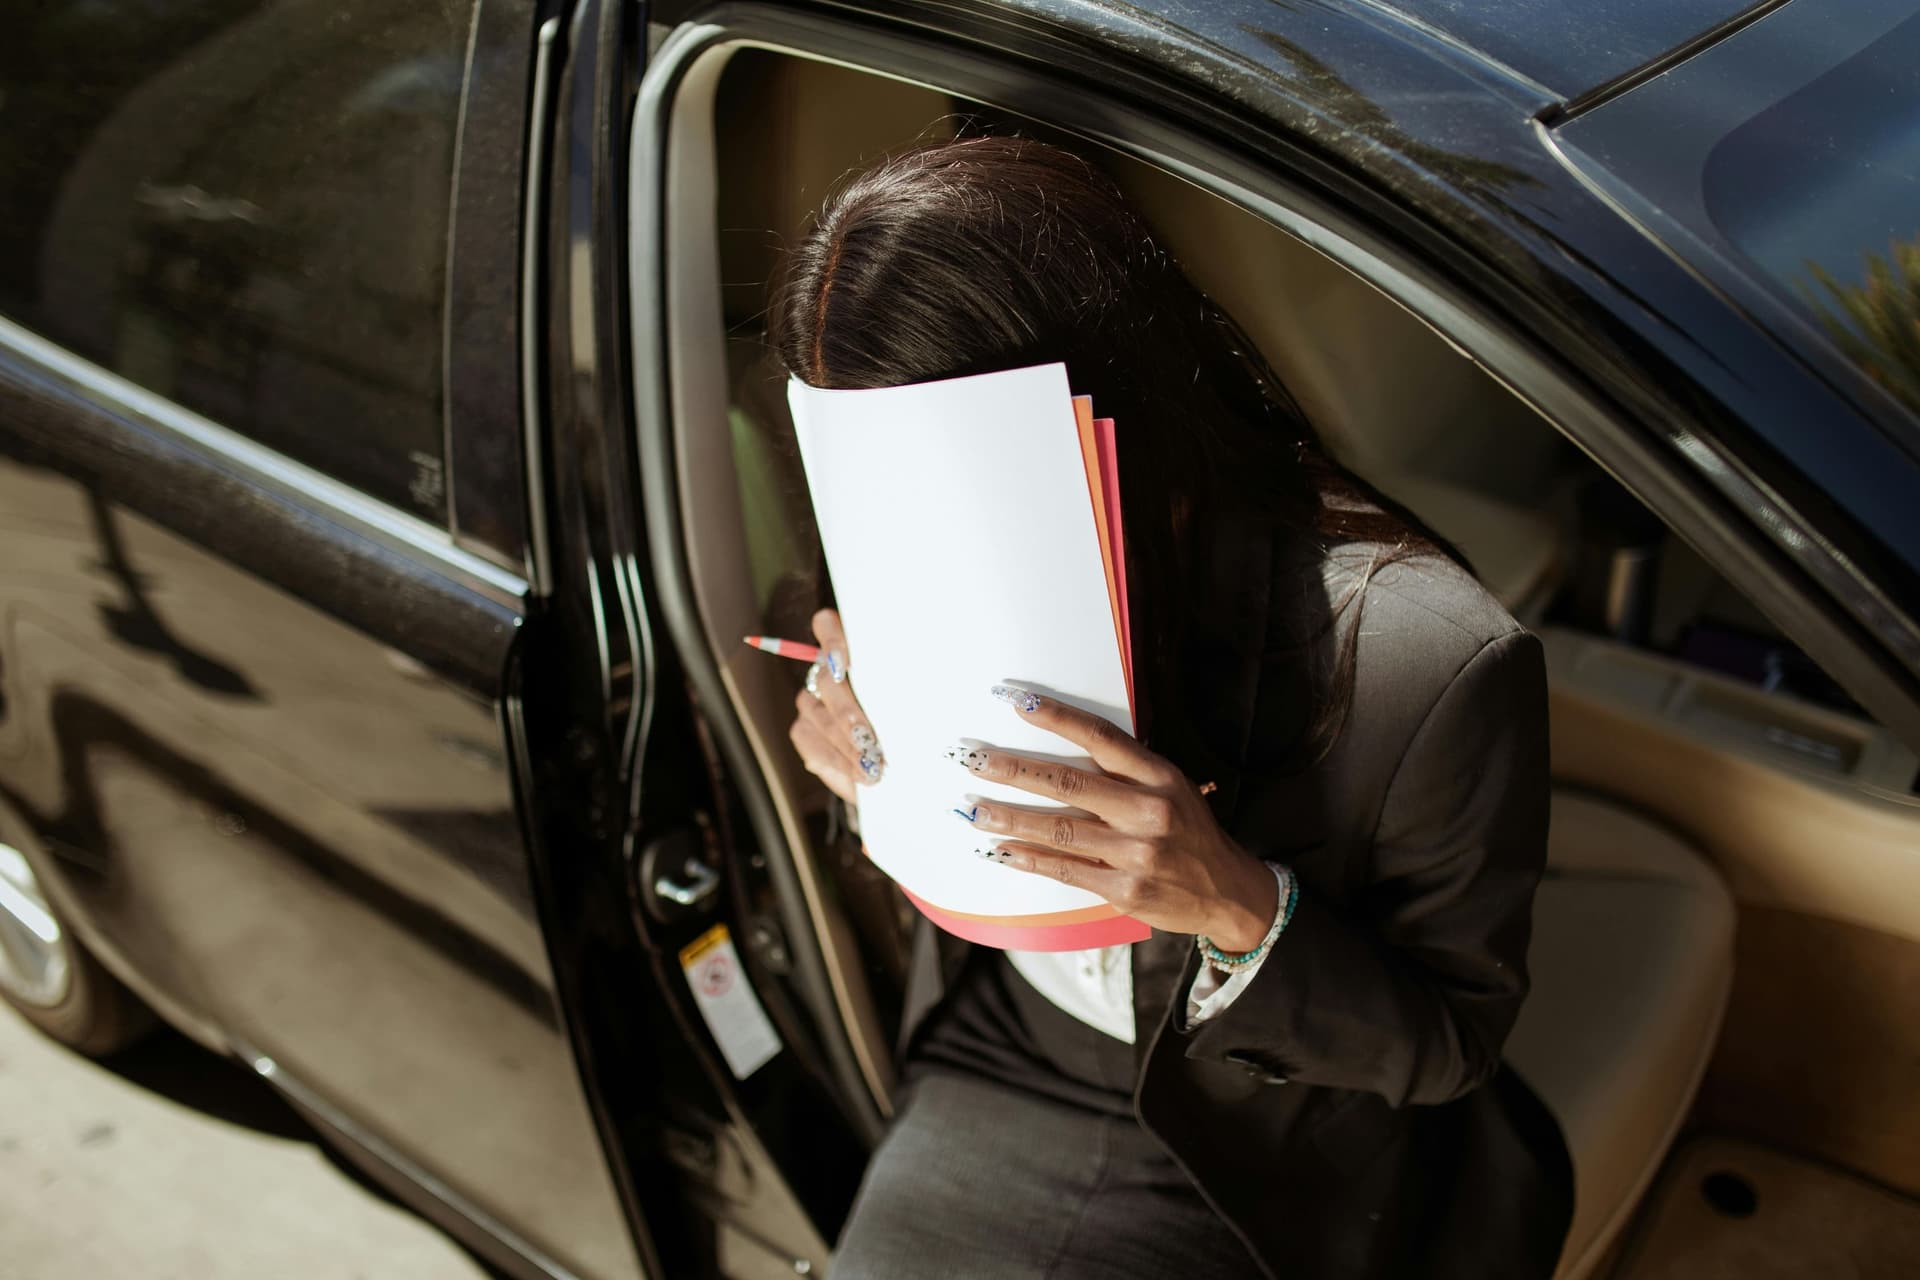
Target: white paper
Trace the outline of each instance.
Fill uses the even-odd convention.
[[[1057,807],[1041,797],[985,781],[944,757],[945,748],[964,739],[1085,766],[1072,745],[1033,726],[987,692],[996,683],[1017,684],[1076,705],[1133,732],[1111,606],[1064,364],[871,391],[819,390],[793,380],[788,398],[848,644],[852,682],[886,755],[883,781],[860,790],[860,829],[874,861],[913,894],[947,911],[1000,916],[1069,911],[1100,903],[1096,895],[976,857],[973,851],[992,840],[951,813],[968,793],[1042,808]]]
[[[745,1079],[778,1052],[782,1044],[749,984],[726,925],[716,925],[682,950],[679,957],[697,1007],[736,1079]]]

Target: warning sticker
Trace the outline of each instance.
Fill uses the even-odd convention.
[[[680,951],[680,961],[700,1012],[736,1079],[745,1079],[779,1051],[782,1044],[750,986],[726,926],[718,923]]]

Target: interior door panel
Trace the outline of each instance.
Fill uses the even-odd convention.
[[[1650,814],[1688,838],[1712,860],[1732,888],[1738,907],[1734,983],[1723,1030],[1697,1101],[1697,1119],[1712,1128],[1748,1134],[1858,1171],[1909,1193],[1920,1193],[1920,1098],[1912,1088],[1910,1064],[1920,1059],[1920,1028],[1911,1013],[1920,1003],[1920,798],[1912,791],[1915,757],[1872,724],[1591,637],[1547,632],[1555,780],[1580,785]]]

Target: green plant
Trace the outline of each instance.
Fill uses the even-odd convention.
[[[1920,413],[1920,238],[1891,244],[1889,255],[1866,254],[1866,281],[1859,285],[1842,284],[1818,264],[1809,264],[1813,276],[1825,293],[1824,297],[1809,288],[1803,292],[1824,327],[1847,356],[1908,407]]]

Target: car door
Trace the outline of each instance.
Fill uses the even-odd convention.
[[[633,383],[640,347],[661,334],[655,317],[629,310],[627,272],[649,250],[633,238],[626,178],[636,150],[655,152],[631,127],[643,71],[660,31],[646,27],[647,8],[618,0],[579,0],[553,25],[548,180],[528,192],[547,237],[529,261],[538,323],[529,414],[540,419],[544,546],[529,554],[542,597],[524,636],[508,720],[526,760],[525,796],[549,885],[555,969],[590,1093],[602,1112],[612,1154],[663,1275],[805,1275],[821,1264],[880,1126],[871,1101],[842,1090],[845,1046],[814,934],[767,889],[785,851],[762,851],[748,813],[757,799],[728,785],[715,735],[724,732],[665,620],[679,606],[653,566],[656,519],[673,519],[669,475],[636,450]]]
[[[544,607],[528,589],[526,472],[519,389],[520,200],[540,15],[522,0],[348,6],[321,0],[200,0],[175,6],[43,6],[16,20],[3,59],[9,114],[36,122],[0,139],[7,237],[0,263],[0,802],[33,837],[48,895],[102,960],[180,1027],[248,1062],[402,1193],[517,1275],[639,1275],[634,1232],[583,1083],[543,924],[544,883],[516,808],[521,647]]]

